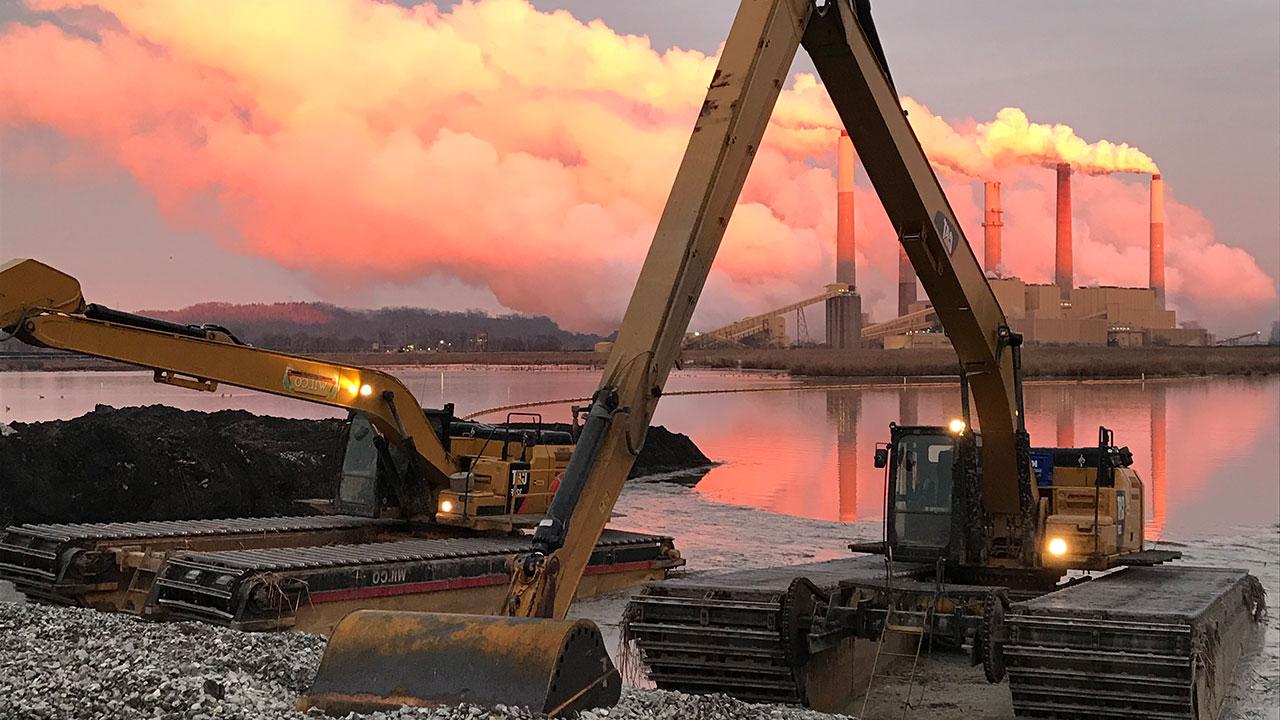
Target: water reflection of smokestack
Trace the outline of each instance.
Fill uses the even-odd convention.
[[[1075,446],[1074,431],[1074,403],[1071,386],[1064,386],[1060,391],[1057,406],[1056,420],[1057,428],[1057,447],[1068,448]]]
[[[1146,525],[1146,540],[1155,540],[1161,537],[1166,521],[1167,442],[1166,435],[1167,426],[1166,415],[1166,386],[1157,383],[1153,385],[1150,406],[1151,456],[1151,476],[1147,485],[1148,491],[1152,498],[1152,517]]]
[[[841,522],[852,522],[858,518],[857,497],[857,423],[860,410],[860,394],[856,391],[827,391],[827,405],[828,415],[835,423],[837,435],[837,473],[839,510],[838,517]]]
[[[899,393],[899,425],[908,426],[918,425],[919,393],[918,389],[907,387],[902,387]]]

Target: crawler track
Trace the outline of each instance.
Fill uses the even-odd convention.
[[[294,626],[300,616],[311,614],[341,615],[347,610],[383,602],[417,601],[422,609],[435,609],[429,598],[432,594],[466,590],[473,599],[470,612],[488,611],[487,592],[504,591],[510,577],[508,561],[530,547],[526,537],[469,537],[418,539],[350,545],[180,553],[171,558],[156,579],[151,602],[156,614],[169,619],[191,619],[250,630],[277,630]],[[667,569],[682,564],[670,538],[607,529],[602,535],[586,569],[587,576],[615,573],[650,573],[661,578]]]
[[[0,536],[0,579],[8,580],[29,597],[59,604],[91,604],[86,594],[129,585],[134,571],[159,555],[182,549],[215,549],[296,546],[306,544],[350,543],[370,540],[404,525],[401,521],[339,515],[71,524],[32,524],[7,527]]]
[[[1211,720],[1216,717],[1243,649],[1248,631],[1261,610],[1261,587],[1243,570],[1167,566],[1131,568],[1014,606],[1008,619],[1010,638],[1004,650],[1016,714],[1020,717],[1105,719],[1122,718],[1155,718],[1167,720]]]
[[[624,624],[624,636],[634,641],[650,677],[659,688],[692,693],[723,693],[746,701],[805,705],[807,698],[803,668],[805,659],[794,643],[804,635],[795,625],[804,619],[804,601],[811,587],[825,593],[836,592],[844,581],[859,578],[884,580],[885,566],[882,557],[864,557],[776,568],[759,569],[695,578],[673,579],[650,584],[630,602]],[[902,566],[904,575],[917,569],[913,566]]]

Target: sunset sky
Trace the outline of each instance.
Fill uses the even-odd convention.
[[[365,0],[200,2],[195,0],[0,0],[0,257],[34,256],[80,276],[90,300],[128,309],[175,308],[202,301],[322,300],[352,307],[405,305],[547,314],[570,329],[609,332],[619,319],[736,5],[736,0],[485,0],[406,7]],[[982,179],[1004,182],[1006,266],[1030,283],[1052,280],[1052,173],[1043,164],[1063,157],[1092,172],[1160,169],[1166,182],[1169,301],[1183,320],[1197,320],[1221,335],[1263,330],[1276,318],[1280,252],[1280,6],[1272,0],[1206,4],[1142,0],[1051,4],[988,0],[971,3],[880,0],[874,10],[896,84],[979,258]],[[803,56],[782,98],[693,323],[704,328],[817,293],[834,272],[834,115]],[[1077,174],[1074,187],[1077,284],[1146,284],[1147,174]],[[868,182],[860,176],[858,200],[859,287],[875,320],[892,312],[896,245]]]

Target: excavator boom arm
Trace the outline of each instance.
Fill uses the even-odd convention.
[[[555,555],[553,578],[539,578],[531,566],[525,583],[517,579],[504,612],[517,615],[564,617],[595,543],[603,529],[641,445],[667,377],[678,356],[687,327],[802,36],[812,0],[778,0],[774,2],[745,2],[737,15],[706,96],[605,369],[604,376],[563,480],[535,539],[538,556]]]
[[[1025,483],[1017,466],[1017,434],[1022,431],[1014,357],[1009,345],[1017,342],[903,109],[880,54],[868,11],[858,13],[848,0],[827,3],[827,10],[809,23],[802,43],[813,61],[888,216],[956,352],[973,393],[984,442],[983,500],[986,511],[1017,516]]]
[[[532,552],[513,563],[511,584],[499,617],[429,614],[389,618],[366,612],[352,613],[334,632],[306,703],[336,710],[456,701],[464,688],[469,701],[485,704],[510,703],[513,697],[535,697],[530,704],[552,715],[616,701],[621,690],[597,628],[569,627],[563,621],[588,560],[638,452],[778,96],[801,42],[809,50],[916,270],[958,352],[977,402],[986,444],[984,480],[992,494],[986,506],[1007,538],[1019,535],[1026,497],[1015,454],[1020,436],[1015,360],[1016,343],[889,82],[864,0],[790,0],[743,0],[720,58],[577,445],[546,516],[535,533]],[[402,674],[405,669],[433,667],[457,657],[470,658],[465,681],[435,672]],[[533,666],[528,659],[547,648],[560,648],[553,666],[505,688]],[[376,652],[392,633],[398,652]],[[383,670],[362,672],[372,656]],[[575,641],[595,650],[572,649]]]
[[[31,345],[59,349],[120,362],[156,371],[156,380],[198,390],[213,390],[219,383],[364,413],[385,437],[414,451],[408,457],[420,456],[418,471],[398,480],[409,485],[395,488],[403,511],[408,518],[435,514],[432,486],[444,488],[455,465],[412,393],[397,378],[378,370],[355,367],[243,345],[189,328],[173,325],[172,332],[90,317],[75,278],[34,260],[18,260],[0,267],[0,317],[4,331]],[[131,316],[110,310],[102,316],[123,319]],[[168,324],[151,321],[157,329]]]
[[[592,548],[620,492],[677,355],[699,295],[794,56],[802,43],[813,59],[890,218],[960,358],[973,391],[985,442],[983,499],[988,512],[1006,515],[1016,535],[1027,483],[1016,459],[1020,426],[1014,354],[1005,347],[1016,340],[913,131],[887,73],[866,5],[848,0],[744,0],[734,22],[608,362],[581,439],[535,543],[535,553],[514,580],[504,614],[564,617]]]

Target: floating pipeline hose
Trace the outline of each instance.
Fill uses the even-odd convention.
[[[904,377],[902,383],[871,382],[844,384],[793,384],[778,386],[764,386],[664,392],[661,397],[746,393],[779,392],[805,390],[846,390],[883,389],[900,387],[923,388],[947,387],[956,384],[956,380],[931,380],[923,382],[907,382]],[[566,404],[585,403],[591,401],[591,397],[580,397],[526,402],[504,405],[473,412],[463,416],[463,420],[471,420],[491,414],[516,410]],[[1056,379],[1028,380],[1023,384],[1036,386],[1057,385],[1094,385],[1143,384],[1145,380],[1126,378],[1110,379],[1090,379],[1078,380]]]
[[[846,390],[885,387],[885,384],[865,383],[861,384],[817,385],[796,384],[783,386],[770,386],[739,388],[729,388],[664,392],[661,397],[723,394],[773,392],[820,389],[825,390]],[[464,420],[472,420],[486,415],[513,410],[554,405],[590,402],[590,397],[534,401],[500,406],[471,413],[463,417]],[[936,382],[934,383],[912,383],[912,387],[941,387],[949,383]]]

